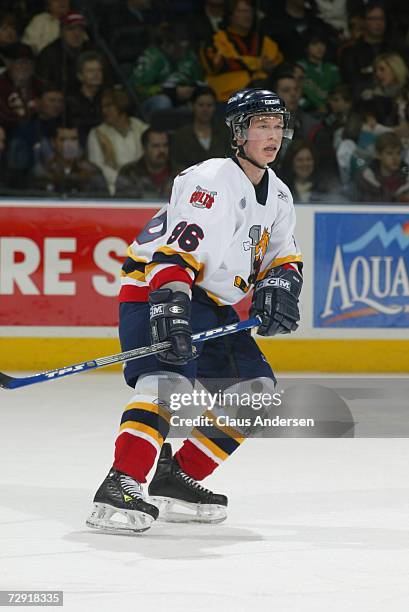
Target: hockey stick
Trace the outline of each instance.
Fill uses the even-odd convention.
[[[22,377],[16,378],[0,372],[0,387],[6,389],[13,389],[63,377],[82,372],[115,364],[155,354],[167,350],[173,345],[168,341],[166,341],[148,346],[136,348],[131,350],[113,355],[92,360],[40,373],[26,377]],[[200,343],[207,340],[242,331],[258,326],[260,323],[260,317],[255,317],[250,319],[208,330],[191,335],[194,343]]]

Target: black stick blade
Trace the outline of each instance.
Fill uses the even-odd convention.
[[[0,387],[5,389],[9,389],[12,388],[12,383],[14,379],[14,378],[9,376],[5,374],[0,372]]]

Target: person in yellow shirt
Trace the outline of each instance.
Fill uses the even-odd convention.
[[[207,84],[216,92],[218,101],[225,102],[236,90],[253,85],[259,85],[270,75],[274,68],[283,61],[283,56],[277,44],[269,37],[258,32],[255,26],[256,22],[255,9],[251,0],[230,0],[225,26],[214,34],[211,44],[203,44],[201,51],[201,61],[205,72]]]

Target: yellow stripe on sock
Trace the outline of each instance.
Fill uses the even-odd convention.
[[[157,414],[170,423],[171,416],[168,411],[163,408],[155,403],[139,402],[134,402],[127,405],[125,411],[132,409],[138,409],[147,411],[152,412]]]
[[[164,440],[163,436],[158,431],[151,427],[147,425],[133,421],[127,421],[122,423],[119,429],[119,434],[125,429],[131,429],[142,432],[148,435],[153,438],[156,442],[163,444]]]
[[[239,445],[246,439],[243,434],[231,427],[223,425],[219,425],[216,420],[216,416],[210,411],[206,411],[203,416],[207,417],[212,420],[213,425],[231,438],[235,440]]]
[[[198,430],[195,427],[192,431],[192,436],[196,438],[214,454],[217,458],[224,460],[228,458],[229,454],[224,451],[213,442],[206,436]]]

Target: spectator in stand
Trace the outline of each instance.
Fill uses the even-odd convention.
[[[351,86],[355,98],[358,99],[363,91],[374,87],[374,81],[373,64],[375,57],[381,53],[394,50],[392,45],[387,41],[385,36],[386,26],[386,20],[384,6],[376,0],[373,0],[364,6],[362,13],[362,35],[358,41],[349,47],[344,49],[340,59],[340,69],[343,81]]]
[[[9,13],[4,11],[0,11],[0,75],[7,69],[3,52],[7,47],[17,42],[18,42],[18,38],[15,19],[12,13]]]
[[[310,30],[305,34],[306,46],[305,59],[301,59],[296,63],[304,69],[303,97],[299,104],[304,110],[317,113],[325,113],[328,96],[340,81],[340,76],[338,68],[335,64],[325,61],[327,46],[327,42],[325,34],[319,30]]]
[[[83,53],[78,57],[77,64],[77,76],[80,83],[80,87],[73,88],[67,98],[67,113],[72,124],[77,126],[79,130],[81,146],[85,147],[87,137],[90,130],[102,121],[101,106],[102,93],[104,82],[104,68],[103,59],[101,55],[94,51],[88,51]]]
[[[336,200],[339,192],[339,184],[329,184],[328,178],[319,174],[318,170],[319,166],[317,153],[311,142],[303,140],[293,140],[286,151],[280,177],[290,189],[296,204],[303,204],[323,202],[328,202],[333,196]]]
[[[356,201],[373,202],[409,202],[409,179],[408,168],[402,163],[402,143],[396,134],[390,132],[380,135],[376,140],[375,146],[376,152],[376,158],[365,168],[356,174],[355,178],[356,196]]]
[[[349,35],[345,39],[343,43],[338,47],[336,54],[337,62],[338,66],[340,65],[342,56],[345,50],[346,49],[352,46],[361,38],[362,34],[362,18],[360,13],[353,13],[348,18],[348,27]]]
[[[152,29],[160,23],[161,17],[160,11],[152,8],[152,0],[121,0],[121,2],[115,2],[105,7],[103,15],[100,21],[100,26],[101,34],[120,65],[128,72],[137,59],[149,45],[150,41],[150,29]]]
[[[224,157],[231,153],[230,140],[230,134],[225,124],[215,122],[216,98],[214,91],[207,87],[197,88],[192,100],[192,107],[193,117],[192,122],[176,131],[171,140],[171,160],[180,172],[190,166],[214,157]]]
[[[377,56],[373,63],[375,87],[362,91],[362,98],[373,100],[377,121],[388,126],[399,127],[404,134],[407,129],[408,85],[409,70],[404,60],[399,54],[392,52],[387,52]]]
[[[86,29],[86,22],[85,17],[80,13],[74,12],[70,12],[61,19],[61,36],[42,50],[37,59],[37,76],[42,80],[44,84],[54,83],[59,85],[65,93],[69,93],[74,89],[79,86],[77,75],[77,63],[79,55],[85,51],[92,48],[89,42],[89,38]]]
[[[45,192],[50,195],[85,196],[103,196],[108,195],[108,189],[103,175],[100,169],[86,159],[80,147],[78,127],[59,125],[53,138],[53,155],[45,162],[39,161],[34,168],[30,178],[30,188],[36,191]]]
[[[10,179],[17,188],[26,183],[28,174],[37,162],[44,162],[51,157],[53,150],[52,139],[55,134],[56,127],[60,124],[64,109],[64,101],[63,94],[58,88],[50,86],[42,91],[38,101],[36,115],[20,125],[15,129],[8,148],[7,159]]]
[[[303,56],[305,44],[304,37],[305,32],[310,29],[320,29],[326,33],[329,41],[338,36],[332,27],[325,23],[314,14],[313,10],[307,7],[307,3],[303,0],[286,0],[277,6],[277,2],[270,2],[265,21],[265,28],[271,38],[276,41],[285,57],[287,61],[294,62]],[[329,49],[332,60],[335,45],[331,44]]]
[[[378,136],[391,131],[391,129],[377,122],[375,108],[372,101],[361,101],[359,105],[354,108],[347,121],[344,128],[340,139],[336,138],[335,142],[337,159],[340,172],[340,176],[344,191],[349,197],[353,197],[351,190],[351,186],[357,172],[371,163],[375,156],[375,143]]]
[[[199,49],[201,44],[212,40],[215,33],[221,28],[224,16],[224,0],[205,0],[204,5],[199,11],[191,15],[188,21],[189,30],[191,31],[193,40],[196,41],[196,48]]]
[[[88,159],[101,169],[107,182],[111,195],[115,194],[115,184],[120,168],[126,164],[140,159],[143,153],[141,139],[143,132],[148,128],[147,124],[136,118],[129,115],[131,105],[129,97],[123,90],[115,89],[104,90],[101,101],[101,108],[104,121],[90,131],[87,145]]]
[[[46,10],[34,16],[24,31],[22,42],[28,45],[32,48],[34,54],[37,55],[47,46],[59,38],[60,34],[60,27],[61,19],[69,12],[70,4],[70,0],[46,0],[45,5]]]
[[[9,129],[16,127],[20,123],[28,120],[35,114],[37,102],[40,90],[40,84],[34,76],[34,57],[30,47],[21,43],[14,43],[4,50],[4,55],[8,68],[0,77],[0,122]]]
[[[212,44],[203,46],[201,53],[201,59],[206,75],[206,81],[215,92],[219,102],[226,102],[235,91],[248,86],[255,86],[264,84],[275,67],[283,62],[283,56],[277,44],[268,36],[260,34],[257,25],[255,8],[250,0],[230,0],[224,27],[214,34]]]
[[[327,112],[321,121],[311,133],[310,137],[318,154],[320,171],[323,175],[333,177],[339,177],[339,170],[336,155],[336,140],[340,139],[340,135],[346,124],[351,112],[353,103],[352,93],[349,87],[340,83],[328,97],[327,108]]]
[[[320,121],[310,113],[300,108],[301,91],[299,82],[294,75],[294,67],[291,65],[285,65],[274,73],[271,82],[271,89],[277,93],[284,101],[288,110],[293,114],[294,130],[294,138],[299,139],[308,139]]]
[[[144,118],[149,122],[154,112],[177,106],[183,106],[187,104],[194,92],[196,84],[202,80],[202,70],[197,55],[190,47],[189,36],[184,26],[179,27],[174,24],[163,24],[157,32],[155,44],[148,47],[138,60],[132,71],[129,81],[130,85],[135,89],[142,102],[141,107]]]
[[[119,172],[116,184],[116,196],[121,198],[166,199],[170,197],[173,180],[176,173],[172,168],[169,155],[169,135],[165,132],[160,132],[149,128],[142,134],[143,157],[138,161],[129,163],[122,167]]]

